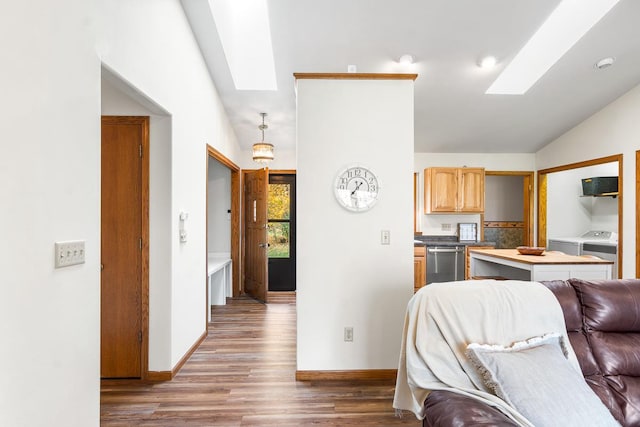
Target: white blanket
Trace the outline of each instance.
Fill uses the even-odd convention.
[[[430,284],[418,291],[409,302],[406,314],[393,408],[412,411],[419,419],[424,418],[423,403],[431,390],[446,390],[466,395],[496,407],[521,426],[533,426],[513,408],[493,394],[484,386],[481,377],[465,354],[466,346],[473,342],[508,346],[515,342],[554,332],[561,334],[567,344],[569,362],[580,372],[578,362],[568,340],[562,310],[553,293],[543,285],[536,282],[480,280]]]

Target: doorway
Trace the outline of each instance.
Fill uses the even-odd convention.
[[[496,248],[514,248],[522,245],[531,246],[533,241],[533,181],[534,173],[530,171],[486,171],[485,196],[485,211],[482,218],[483,226],[483,235],[482,240],[496,241]]]
[[[268,292],[294,292],[296,287],[296,173],[271,172],[269,176],[268,208],[267,217],[268,241]]]
[[[549,210],[550,198],[549,194],[551,188],[550,181],[559,173],[567,173],[574,170],[579,174],[575,177],[575,184],[580,185],[578,179],[588,177],[583,175],[582,171],[588,175],[589,168],[610,164],[619,178],[617,194],[606,200],[598,200],[599,205],[604,201],[609,205],[613,203],[615,209],[608,209],[608,215],[598,221],[602,223],[605,219],[607,224],[614,223],[618,233],[617,256],[617,277],[622,277],[623,231],[623,179],[623,154],[611,156],[575,163],[537,171],[538,173],[538,246],[547,247],[549,237],[553,237],[554,231],[561,227],[563,233],[568,233],[567,229],[581,223],[590,224],[588,216],[586,222],[580,222],[580,218],[573,216],[560,227],[551,221]],[[572,194],[571,199],[563,198],[562,209],[566,211],[568,202],[574,202],[580,194]],[[606,219],[614,211],[618,218]],[[577,231],[582,232],[586,231],[584,226]],[[579,188],[578,193],[582,194]]]
[[[145,379],[148,371],[148,346],[149,278],[148,274],[149,258],[148,236],[149,230],[149,116],[102,116],[101,151],[101,378],[122,378]]]
[[[209,145],[207,145],[207,233],[207,260],[210,252],[217,252],[221,251],[220,247],[213,246],[211,236],[216,231],[211,228],[226,227],[222,225],[215,225],[229,222],[229,228],[222,233],[226,242],[221,243],[225,253],[227,247],[231,261],[231,293],[230,297],[236,297],[241,294],[240,279],[240,185],[240,168],[234,163],[221,153]],[[211,189],[210,176],[211,163],[224,175],[229,175],[229,180],[224,179],[224,185],[228,185],[227,189],[220,190],[224,195],[224,200],[220,201],[224,209],[216,215],[209,197]],[[205,319],[208,319],[210,310],[208,292],[210,292],[207,279],[207,303]]]

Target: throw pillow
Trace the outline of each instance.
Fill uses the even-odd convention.
[[[576,371],[567,360],[564,342],[559,334],[549,334],[524,341],[515,343],[510,347],[478,344],[474,343],[467,346],[467,355],[478,370],[488,388],[518,411],[536,427],[550,427],[619,426],[609,411],[587,384],[580,372]]]

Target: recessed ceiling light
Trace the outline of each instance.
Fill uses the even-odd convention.
[[[607,57],[600,60],[595,64],[595,68],[599,69],[603,69],[608,67],[612,65],[615,61],[615,57]]]
[[[414,56],[410,54],[404,54],[399,58],[398,62],[403,65],[409,65],[413,64],[414,60],[415,60]]]
[[[487,69],[495,67],[497,63],[497,59],[493,56],[487,56],[483,58],[482,58],[479,63],[480,68]]]
[[[237,90],[277,90],[277,86],[269,19],[267,1],[263,0],[240,1],[234,0],[208,0],[234,84]]]
[[[524,94],[588,31],[617,4],[619,0],[563,0],[489,88],[485,93],[490,94]]]

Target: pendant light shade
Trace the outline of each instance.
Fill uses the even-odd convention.
[[[264,141],[264,130],[269,127],[263,122],[267,113],[259,113],[262,117],[262,124],[258,126],[262,133],[262,138],[261,142],[255,143],[252,150],[253,154],[253,160],[257,162],[264,163],[274,160],[274,145]]]

